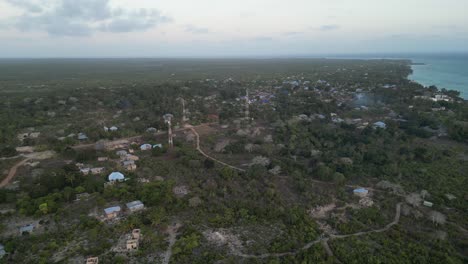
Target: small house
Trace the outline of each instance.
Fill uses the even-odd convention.
[[[109,128],[106,126],[104,126],[104,131],[107,132],[109,131]]]
[[[152,148],[161,148],[162,150],[163,146],[162,144],[156,144],[152,146],[154,147]]]
[[[126,249],[130,251],[131,250],[137,250],[139,245],[139,241],[136,239],[129,239],[131,240],[127,240],[126,245]]]
[[[137,200],[126,204],[126,207],[132,212],[134,212],[144,209],[144,205],[141,201]]]
[[[121,157],[126,156],[128,154],[127,151],[123,150],[120,150],[116,152],[117,155]]]
[[[177,186],[173,188],[173,193],[178,196],[184,196],[188,194],[189,192],[188,188],[185,186]]]
[[[35,225],[33,224],[27,224],[29,225],[22,226],[19,230],[21,235],[25,233],[27,233],[31,234],[33,231],[35,227]]]
[[[139,240],[141,236],[141,230],[139,229],[134,229],[132,232],[132,238],[135,239]]]
[[[369,191],[367,189],[363,188],[358,188],[353,190],[353,194],[358,196],[361,197],[365,197],[367,196]]]
[[[112,172],[108,177],[109,182],[117,182],[117,181],[121,182],[125,180],[125,176],[122,173],[118,172]]]
[[[111,207],[104,209],[107,219],[113,219],[117,217],[120,213],[121,211],[121,207],[119,206],[113,206],[115,207]]]
[[[139,159],[139,157],[135,155],[128,155],[124,158],[127,160],[138,161]]]
[[[4,257],[3,256],[7,253],[6,252],[4,248],[4,245],[2,244],[0,244],[0,259]]]
[[[89,193],[85,192],[86,193],[82,193],[76,194],[76,201],[84,200],[88,198],[90,195]]]
[[[91,173],[92,174],[94,175],[103,173],[104,172],[104,168],[102,167],[98,167],[96,168],[92,168],[90,169]]]
[[[110,130],[108,131],[115,132],[119,129],[115,126],[113,126],[108,129]]]
[[[124,166],[124,169],[128,171],[133,171],[137,169],[137,165],[135,164],[131,164]]]
[[[77,137],[79,141],[80,140],[84,140],[83,141],[88,139],[87,135],[84,133],[79,133]]]
[[[80,168],[80,172],[84,175],[88,175],[90,172],[90,168]]]
[[[140,146],[140,150],[144,151],[146,150],[150,150],[152,149],[152,145],[150,144],[144,144]]]
[[[373,124],[374,129],[375,128],[387,129],[386,128],[386,124],[384,122],[380,121],[376,122]]]
[[[433,203],[428,201],[423,201],[423,205],[427,207],[432,207],[433,205]]]
[[[99,262],[99,261],[98,257],[89,257],[88,259],[87,257],[86,264],[98,264]]]

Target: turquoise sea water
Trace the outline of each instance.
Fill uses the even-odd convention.
[[[429,55],[423,56],[421,55],[408,57],[415,63],[424,63],[424,65],[412,65],[413,74],[409,76],[409,79],[413,80],[426,86],[433,85],[437,86],[439,88],[443,88],[460,91],[461,95],[464,99],[468,99],[468,54],[454,54],[450,55]]]
[[[449,54],[370,54],[329,56],[332,58],[366,59],[410,59],[414,63],[423,63],[424,65],[412,65],[413,74],[409,76],[409,79],[417,82],[425,86],[435,85],[440,89],[445,88],[449,90],[456,90],[460,92],[460,96],[468,101],[468,53]]]

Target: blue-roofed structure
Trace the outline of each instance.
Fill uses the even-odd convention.
[[[121,207],[119,206],[112,206],[114,207],[105,208],[104,211],[106,215],[107,218],[110,219],[117,217],[118,215],[121,211]]]
[[[367,196],[367,195],[369,191],[367,189],[363,188],[356,188],[358,189],[354,189],[353,192],[355,195],[362,196]]]
[[[142,144],[140,147],[141,150],[150,150],[154,147],[150,144]]]
[[[27,233],[32,233],[35,227],[35,225],[34,224],[30,224],[28,225],[27,225],[20,227],[20,234]]]
[[[386,124],[384,122],[380,121],[376,122],[373,124],[374,127],[379,128],[385,129],[386,128]]]
[[[108,177],[108,179],[110,182],[123,181],[125,180],[125,176],[122,173],[118,172],[112,172]]]

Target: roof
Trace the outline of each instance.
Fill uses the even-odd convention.
[[[83,140],[84,139],[88,139],[87,135],[83,133],[79,133],[78,135],[78,139]]]
[[[368,193],[368,190],[364,188],[357,188],[359,189],[354,189],[353,192],[358,193]]]
[[[20,231],[21,233],[24,232],[32,232],[34,228],[34,224],[30,224],[25,226],[20,227]]]
[[[374,126],[375,126],[383,128],[387,126],[386,125],[384,122],[380,121],[376,122],[375,121]]]
[[[121,207],[119,206],[115,206],[113,207],[105,208],[104,210],[106,214],[110,214],[115,212],[119,212],[121,211]]]
[[[118,172],[112,172],[108,177],[109,181],[113,181],[126,179],[125,178],[125,177],[122,173]]]
[[[135,200],[137,201],[133,201],[126,204],[127,208],[130,208],[138,206],[144,206],[144,204],[139,200]]]
[[[142,144],[140,147],[140,149],[151,149],[152,147],[152,145],[150,144]]]

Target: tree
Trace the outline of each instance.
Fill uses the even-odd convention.
[[[338,184],[343,184],[346,180],[345,176],[344,175],[344,174],[337,172],[335,172],[332,177],[334,182]]]
[[[44,213],[44,215],[48,213],[48,205],[47,203],[43,203],[39,205],[39,210],[40,210],[43,215]]]

